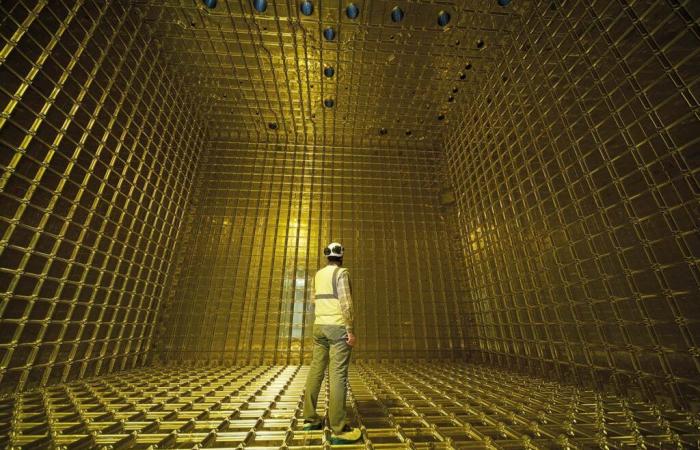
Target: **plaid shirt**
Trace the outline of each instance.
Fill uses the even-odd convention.
[[[337,282],[338,294],[342,315],[345,322],[346,330],[351,333],[353,332],[354,321],[353,306],[351,294],[351,283],[347,271],[344,271],[338,278]]]

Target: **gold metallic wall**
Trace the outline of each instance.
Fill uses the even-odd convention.
[[[354,356],[364,359],[462,358],[692,407],[700,400],[699,156],[700,4],[694,0],[496,0],[422,1],[356,0],[360,15],[349,17],[345,2],[318,0],[308,16],[296,1],[234,1],[172,0],[106,1],[26,0],[0,4],[0,391],[13,391],[150,363],[307,364],[310,342],[309,280],[322,263],[321,249],[330,239],[344,242],[355,293],[359,344]],[[446,11],[452,21],[437,23]],[[396,20],[397,4],[406,15]]]
[[[53,1],[3,2],[0,80],[0,206],[0,390],[9,391],[142,365],[149,355],[157,312],[205,134],[180,86],[164,67],[140,14],[125,2]]]
[[[445,145],[461,225],[468,291],[465,299],[474,311],[477,337],[475,360],[556,375],[562,379],[685,404],[697,401],[700,376],[700,274],[698,270],[700,210],[698,202],[698,150],[700,131],[698,99],[700,57],[697,2],[576,2],[542,2],[524,15],[512,38],[504,42],[492,62],[474,62],[469,77],[480,86]]]
[[[453,253],[459,242],[450,241],[439,213],[438,185],[434,178],[441,151],[406,146],[402,148],[338,147],[290,142],[252,144],[213,140],[197,183],[194,217],[186,233],[185,253],[175,289],[164,310],[159,352],[167,362],[192,361],[251,363],[309,362],[311,347],[310,281],[316,270],[326,263],[321,251],[332,239],[342,242],[346,248],[345,266],[350,270],[356,314],[356,332],[359,342],[353,355],[358,358],[422,358],[461,357],[465,349],[460,289],[461,255]]]

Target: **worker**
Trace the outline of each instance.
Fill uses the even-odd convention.
[[[318,397],[327,366],[329,367],[329,377],[330,391],[328,416],[332,433],[330,443],[334,445],[354,443],[361,438],[361,430],[352,427],[347,423],[345,405],[349,362],[352,348],[356,342],[353,325],[353,307],[351,295],[351,287],[347,269],[342,268],[344,249],[340,243],[334,242],[323,249],[329,263],[317,272],[314,278],[314,295],[312,299],[315,309],[315,319],[313,329],[314,346],[312,360],[306,383],[303,416],[305,425],[303,430],[319,430],[323,428],[323,419],[316,412]]]

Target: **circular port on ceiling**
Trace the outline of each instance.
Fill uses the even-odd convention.
[[[329,78],[333,77],[334,75],[334,68],[329,66],[324,68],[324,75]]]
[[[391,14],[391,18],[393,22],[397,23],[402,21],[405,15],[404,11],[398,6],[396,6],[392,9]]]
[[[332,99],[327,99],[325,100],[324,101],[324,106],[326,106],[328,108],[332,108],[334,105],[334,100]]]
[[[358,7],[353,3],[349,3],[346,9],[346,14],[348,18],[352,19],[356,19],[359,15],[360,11]]]
[[[277,123],[273,122],[269,122],[271,123],[268,123],[268,128],[272,130],[276,130],[278,127]]]
[[[485,43],[482,39],[478,39],[476,43],[476,47],[480,49],[484,48],[485,44]]]
[[[448,98],[448,102],[453,102],[454,100],[454,96],[449,96]]]
[[[326,40],[331,41],[335,39],[336,34],[335,30],[331,27],[328,27],[324,29],[323,34]]]
[[[472,68],[472,64],[471,63],[467,63],[465,66],[465,70],[470,70]]]
[[[267,0],[253,0],[253,6],[255,10],[261,13],[266,11],[267,7]]]
[[[405,132],[406,136],[410,136],[412,135],[412,131],[410,130],[408,130]]]
[[[453,87],[452,91],[453,93],[457,93],[459,90],[459,88],[457,87]]]
[[[437,22],[439,26],[443,27],[447,25],[450,21],[451,17],[449,13],[445,11],[440,11],[438,15]]]
[[[441,121],[445,119],[445,115],[441,113],[437,116],[437,120]]]
[[[387,129],[382,127],[381,129],[380,127],[379,134],[381,135],[385,135],[389,132],[388,131]]]
[[[202,0],[203,4],[207,7],[211,9],[215,8],[217,5],[217,0]]]
[[[303,15],[308,16],[309,16],[313,13],[314,7],[312,2],[308,0],[304,1],[300,4],[300,11]]]
[[[465,74],[467,73],[461,72],[460,72],[459,76],[460,80],[465,80],[467,75]]]
[[[511,0],[498,0],[498,3],[499,5],[504,7],[510,4],[511,2]]]

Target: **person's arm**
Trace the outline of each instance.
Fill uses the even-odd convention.
[[[311,277],[310,280],[310,291],[309,300],[307,303],[307,312],[315,313],[315,287],[314,283],[315,277]]]
[[[354,333],[354,311],[351,293],[351,287],[349,277],[345,270],[338,278],[337,284],[338,288],[338,295],[342,314],[348,336],[348,344],[352,346],[354,343],[355,338]]]

